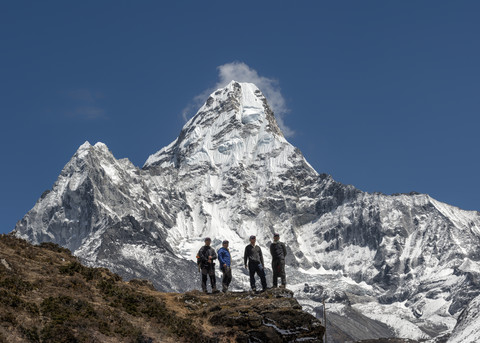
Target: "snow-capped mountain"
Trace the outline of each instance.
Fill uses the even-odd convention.
[[[243,251],[249,235],[255,234],[270,267],[268,246],[275,231],[288,246],[287,281],[306,308],[312,312],[317,311],[323,297],[327,297],[331,338],[340,341],[390,336],[426,339],[447,335],[455,329],[452,338],[465,327],[456,322],[462,312],[480,292],[480,214],[440,203],[427,195],[413,193],[395,195],[371,194],[337,182],[329,175],[316,173],[298,150],[285,139],[264,96],[254,84],[233,82],[214,92],[191,120],[187,122],[174,142],[149,157],[141,170],[125,159],[117,160],[103,143],[83,144],[65,167],[51,191],[45,192],[34,207],[15,227],[16,234],[33,242],[53,241],[71,249],[76,255],[92,265],[107,267],[128,278],[141,277],[151,279],[161,290],[183,290],[198,287],[195,256],[205,237],[210,235],[216,248],[224,238],[229,240],[234,264],[234,277],[237,288],[247,284],[247,275],[242,266]],[[468,326],[476,321],[462,320]]]

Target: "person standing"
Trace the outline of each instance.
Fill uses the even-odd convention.
[[[228,287],[232,280],[231,261],[231,256],[228,248],[229,244],[229,240],[224,240],[221,247],[218,251],[218,259],[220,264],[220,268],[223,274],[222,281],[222,290],[225,294],[228,291]]]
[[[285,258],[287,254],[286,245],[282,242],[280,242],[280,237],[278,233],[274,233],[274,241],[270,246],[270,250],[272,257],[273,284],[273,287],[277,287],[278,283],[278,277],[282,278],[281,279],[281,288],[285,288],[286,286],[285,262]]]
[[[210,278],[212,293],[217,293],[216,284],[215,271],[214,267],[215,265],[214,260],[217,259],[217,255],[214,249],[210,246],[211,240],[208,236],[205,239],[205,244],[199,251],[197,255],[197,262],[201,271],[202,275],[202,291],[207,293],[207,274]]]
[[[245,268],[247,268],[247,261],[250,278],[250,283],[252,291],[256,291],[255,280],[255,272],[260,277],[262,286],[262,291],[266,290],[267,286],[264,268],[264,264],[263,255],[260,247],[256,243],[256,237],[252,235],[250,238],[250,244],[246,246],[244,256],[244,260]]]

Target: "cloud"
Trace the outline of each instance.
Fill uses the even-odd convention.
[[[65,94],[68,99],[70,109],[65,111],[68,117],[72,117],[86,119],[90,120],[102,118],[106,116],[106,111],[98,104],[99,100],[103,98],[103,94],[100,92],[95,92],[88,89],[78,89],[66,92]]]
[[[259,75],[257,71],[251,68],[246,64],[242,62],[233,62],[218,66],[218,81],[214,87],[206,90],[194,97],[193,101],[183,110],[182,115],[186,122],[193,109],[197,110],[203,103],[211,93],[217,89],[225,87],[230,81],[234,80],[240,82],[246,82],[253,83],[262,91],[275,114],[276,119],[285,136],[289,137],[293,135],[294,131],[285,124],[284,118],[289,111],[285,99],[281,93],[278,80]]]
[[[68,116],[87,119],[96,119],[104,117],[106,113],[104,109],[98,107],[90,106],[85,106],[81,107],[77,107],[72,110],[66,112]]]
[[[99,99],[103,98],[103,94],[100,92],[94,92],[90,90],[86,89],[76,89],[78,90],[74,90],[67,92],[67,94],[71,99],[81,101],[88,103],[93,103],[95,102]]]

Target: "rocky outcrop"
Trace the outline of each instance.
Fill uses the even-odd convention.
[[[235,342],[269,342],[273,343],[290,342],[323,342],[324,327],[315,317],[303,311],[299,303],[295,300],[291,291],[286,289],[270,289],[260,294],[255,294],[251,292],[233,292],[225,294],[221,293],[216,295],[206,295],[198,291],[189,292],[177,297],[178,301],[186,306],[189,311],[188,315],[199,318],[206,326],[212,325],[214,336],[218,329],[222,331],[226,329]]]

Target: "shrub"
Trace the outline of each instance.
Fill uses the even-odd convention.
[[[59,267],[59,273],[64,274],[72,276],[76,273],[79,273],[88,281],[95,279],[100,279],[102,275],[102,270],[98,268],[91,268],[83,266],[82,264],[77,261],[74,261],[66,265],[62,266]]]
[[[72,329],[66,326],[53,323],[47,325],[41,330],[40,335],[41,342],[58,343],[78,343],[79,341],[75,336]]]
[[[38,329],[36,327],[30,328],[26,328],[22,326],[19,327],[21,328],[19,328],[23,335],[29,342],[36,343],[40,343],[40,338],[38,333]]]
[[[96,317],[97,315],[92,305],[82,300],[76,300],[67,296],[61,296],[59,297],[49,297],[43,301],[40,307],[43,315],[48,317],[55,323],[62,324],[68,321],[73,321],[81,319]]]
[[[71,255],[71,251],[70,250],[52,242],[43,242],[38,245],[41,248],[55,252],[61,253],[65,253],[69,255]]]
[[[14,314],[10,312],[8,312],[0,316],[0,322],[3,323],[9,323],[13,325],[13,326],[17,325],[17,320]]]
[[[16,294],[24,294],[28,291],[29,291],[33,290],[33,286],[31,283],[22,280],[16,276],[11,276],[13,277],[8,277],[0,281],[0,287],[3,288],[7,289],[14,292]]]
[[[25,306],[25,302],[12,292],[5,290],[0,290],[0,304],[11,307],[16,308],[21,308]]]

